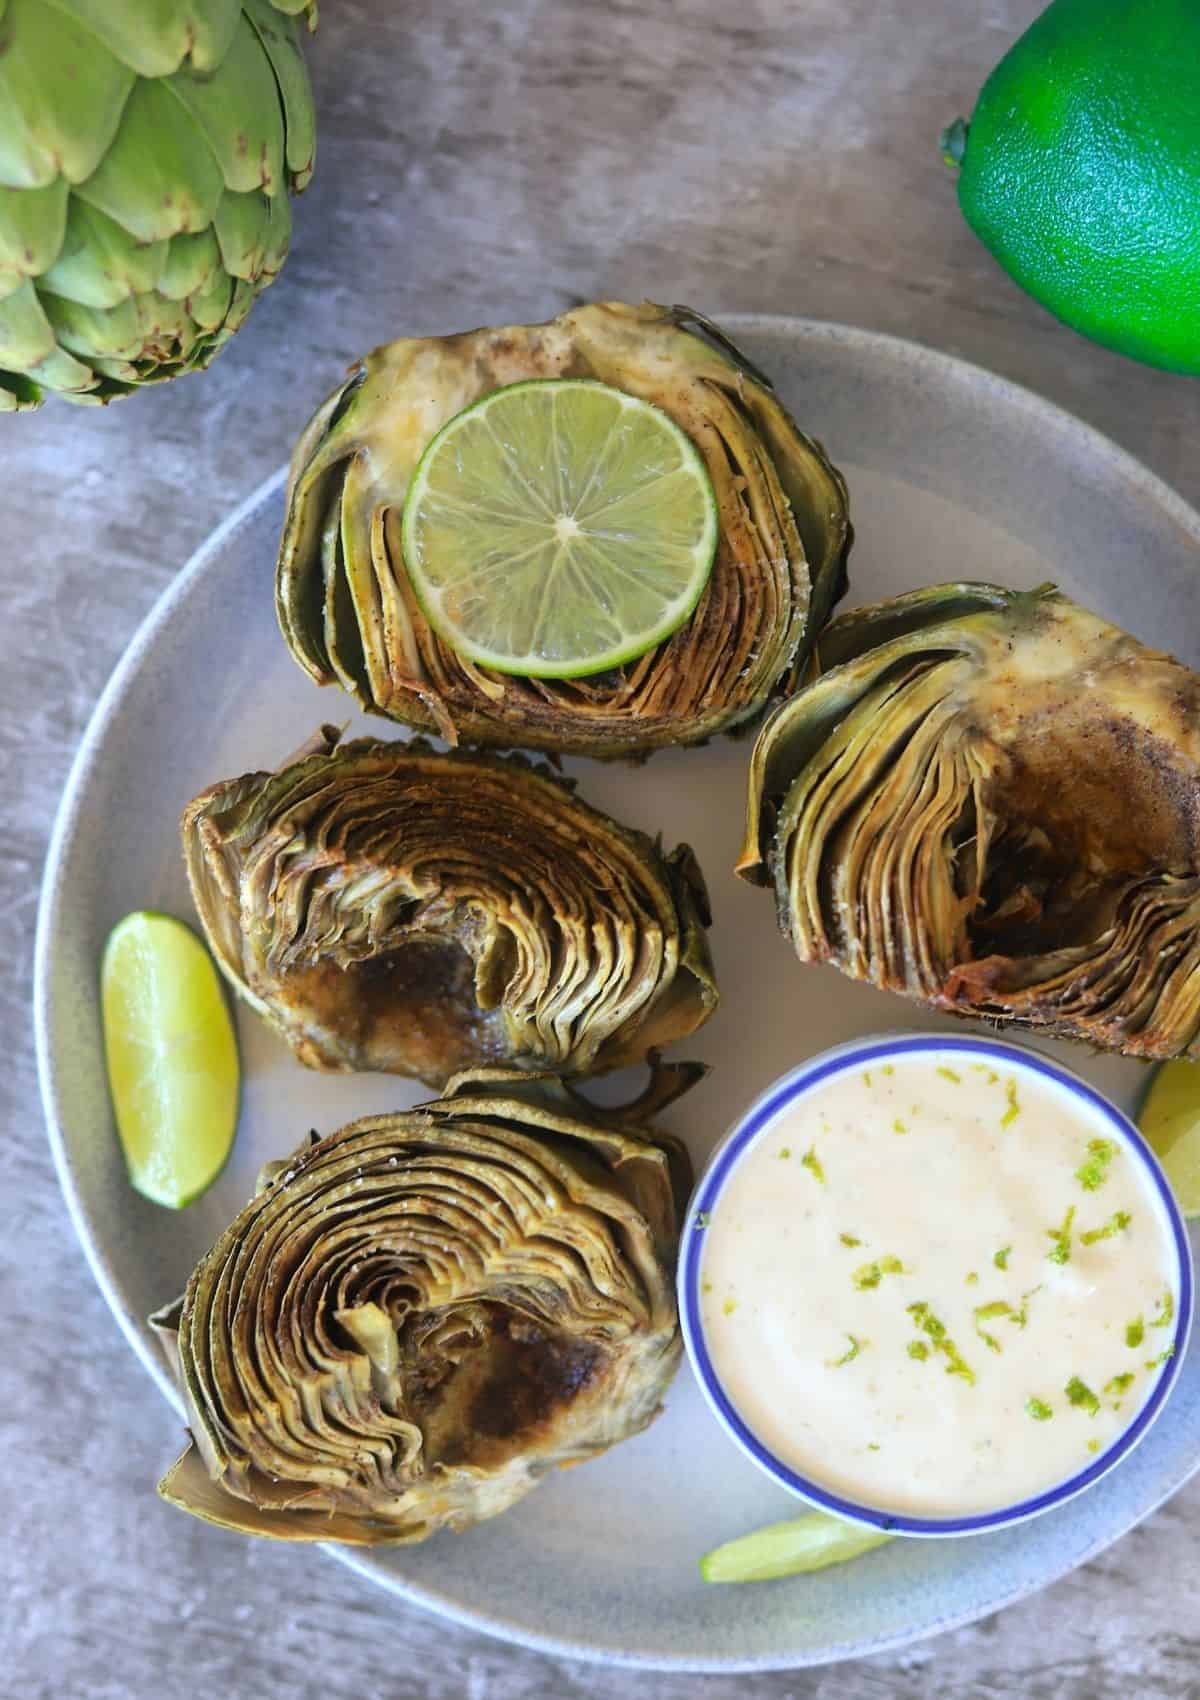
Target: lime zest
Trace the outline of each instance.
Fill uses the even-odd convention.
[[[1075,1173],[1075,1180],[1087,1191],[1097,1191],[1106,1181],[1108,1170],[1117,1153],[1117,1146],[1111,1141],[1101,1138],[1094,1138],[1088,1141],[1087,1150],[1088,1156]]]
[[[859,1339],[851,1333],[847,1333],[846,1337],[850,1344],[848,1349],[838,1358],[834,1360],[827,1360],[826,1367],[833,1368],[839,1368],[854,1361],[859,1355],[870,1343],[868,1339]]]
[[[815,1151],[815,1144],[808,1149],[801,1159],[802,1166],[809,1171],[820,1184],[826,1185],[826,1176],[822,1165]]]
[[[998,1339],[982,1327],[982,1323],[1002,1316],[1010,1318],[1014,1316],[1013,1308],[1006,1300],[996,1300],[974,1308],[974,1324],[976,1333],[990,1350],[998,1354],[1003,1350]]]
[[[1001,1270],[1007,1270],[1008,1264],[1008,1259],[1012,1250],[1012,1245],[1006,1245],[995,1252],[993,1256],[993,1262],[994,1266]]]
[[[1175,1302],[1172,1292],[1168,1290],[1160,1302],[1159,1307],[1150,1322],[1150,1326],[1156,1328],[1168,1326],[1174,1319],[1175,1313]]]
[[[1100,1227],[1081,1233],[1080,1240],[1083,1245],[1091,1245],[1103,1240],[1116,1237],[1128,1229],[1132,1220],[1131,1213],[1119,1209]]]
[[[843,1232],[839,1235],[841,1244],[849,1248],[854,1248],[859,1246],[863,1243],[861,1239],[849,1233]]]
[[[862,1265],[852,1273],[853,1285],[860,1291],[869,1290],[879,1287],[883,1276],[909,1273],[899,1258],[889,1254],[877,1260]]]
[[[975,1373],[964,1359],[941,1321],[932,1311],[927,1302],[920,1301],[907,1306],[907,1311],[919,1329],[929,1337],[936,1351],[946,1357],[945,1373],[957,1376],[974,1385],[976,1380]]]
[[[1071,1230],[1077,1207],[1073,1205],[1068,1208],[1062,1224],[1058,1229],[1049,1229],[1045,1231],[1048,1237],[1055,1241],[1051,1251],[1047,1253],[1048,1260],[1060,1266],[1069,1262],[1071,1257]]]
[[[1000,1120],[1000,1128],[1008,1128],[1020,1113],[1020,1107],[1017,1095],[1016,1079],[1010,1076],[1006,1083],[1006,1109]]]
[[[1031,1397],[1026,1403],[1026,1411],[1029,1416],[1038,1422],[1050,1420],[1053,1415],[1053,1407],[1036,1397]]]
[[[1067,1384],[1064,1391],[1071,1406],[1086,1410],[1090,1417],[1095,1417],[1099,1412],[1101,1407],[1100,1398],[1077,1376],[1073,1376]]]
[[[1125,1331],[1125,1342],[1127,1347],[1135,1349],[1142,1344],[1144,1337],[1144,1320],[1139,1316],[1127,1325]]]

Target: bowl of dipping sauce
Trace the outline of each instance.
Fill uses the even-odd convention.
[[[749,1456],[781,1484],[825,1511],[901,1535],[964,1535],[1013,1524],[1061,1504],[1106,1474],[1137,1444],[1169,1396],[1187,1346],[1193,1307],[1193,1272],[1185,1225],[1156,1160],[1128,1118],[1085,1081],[1036,1053],[1000,1041],[916,1034],[859,1040],[821,1054],[779,1079],[752,1105],[715,1152],[690,1205],[678,1265],[680,1310],[688,1355],[715,1416]]]

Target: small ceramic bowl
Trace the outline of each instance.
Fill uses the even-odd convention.
[[[753,1462],[784,1487],[816,1508],[899,1536],[961,1536],[993,1530],[1026,1520],[1067,1502],[1112,1470],[1139,1442],[1162,1409],[1178,1377],[1190,1333],[1193,1312],[1194,1274],[1187,1232],[1173,1195],[1154,1155],[1130,1119],[1091,1086],[1064,1067],[1022,1047],[990,1039],[929,1033],[871,1036],[824,1051],[776,1080],[747,1110],[714,1151],[691,1200],[683,1232],[678,1273],[678,1301],[686,1350],[703,1392],[718,1421]],[[722,1384],[706,1346],[699,1299],[704,1225],[718,1206],[724,1187],[740,1158],[775,1123],[778,1116],[820,1084],[845,1071],[857,1071],[912,1053],[960,1051],[968,1059],[1045,1078],[1080,1098],[1107,1126],[1114,1141],[1147,1171],[1165,1213],[1176,1256],[1179,1295],[1171,1341],[1174,1351],[1146,1402],[1131,1423],[1085,1467],[1029,1499],[984,1512],[958,1516],[926,1517],[897,1513],[841,1497],[795,1471],[771,1451],[746,1423]]]

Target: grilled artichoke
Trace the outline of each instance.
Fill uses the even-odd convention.
[[[457,1077],[437,1103],[352,1123],[264,1172],[262,1189],[199,1264],[182,1299],[154,1318],[184,1388],[193,1442],[158,1487],[164,1498],[213,1523],[274,1538],[371,1544],[417,1542],[443,1527],[461,1529],[507,1509],[553,1467],[588,1458],[642,1429],[656,1414],[682,1351],[672,1281],[679,1222],[690,1176],[682,1146],[641,1119],[691,1085],[702,1069],[659,1069],[645,1099],[623,1115],[588,1107],[558,1081],[495,1070]]]
[[[487,329],[450,337],[400,340],[374,351],[314,416],[294,451],[277,578],[277,617],[293,656],[318,684],[340,683],[365,709],[443,736],[447,741],[614,757],[700,741],[756,717],[775,689],[786,689],[844,585],[850,535],[845,484],[818,446],[799,431],[765,380],[708,321],[688,309],[611,303],[579,307],[546,324]],[[419,610],[401,558],[400,524],[405,492],[424,448],[450,418],[491,390],[528,378],[593,378],[659,405],[694,440],[706,463],[719,505],[720,545],[708,585],[692,617],[658,648],[618,669],[584,678],[537,680],[497,673],[461,658],[432,631]]]
[[[952,1013],[1008,1023],[1144,1058],[1200,1054],[1200,677],[1048,588],[1020,594],[981,583],[936,586],[842,616],[821,639],[822,676],[780,707],[760,734],[752,759],[748,833],[738,872],[761,884],[773,879],[781,925],[803,961],[832,962],[847,974]]]
[[[288,189],[302,189],[312,173],[315,115],[294,14],[316,21],[315,0],[0,0],[0,412],[36,407],[48,391],[82,403],[98,403],[209,363],[283,264],[290,233]]]
[[[460,1068],[505,1061],[577,1074],[615,1068],[697,1028],[718,1001],[705,931],[709,919],[703,878],[686,845],[665,856],[655,843],[576,799],[564,783],[521,759],[439,754],[423,745],[360,740],[335,750],[336,734],[326,729],[314,749],[271,774],[258,772],[213,786],[185,809],[181,830],[193,896],[211,948],[229,980],[311,1068],[396,1071],[439,1085]]]

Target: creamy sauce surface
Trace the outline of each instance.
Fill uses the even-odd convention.
[[[988,1512],[1028,1499],[1082,1470],[1134,1420],[1164,1369],[1174,1337],[1180,1275],[1166,1211],[1141,1161],[1123,1146],[1108,1120],[1044,1076],[949,1049],[903,1055],[833,1075],[780,1113],[738,1160],[705,1224],[700,1272],[702,1328],[715,1373],[744,1422],[782,1463],[834,1494],[884,1511],[939,1518]]]

